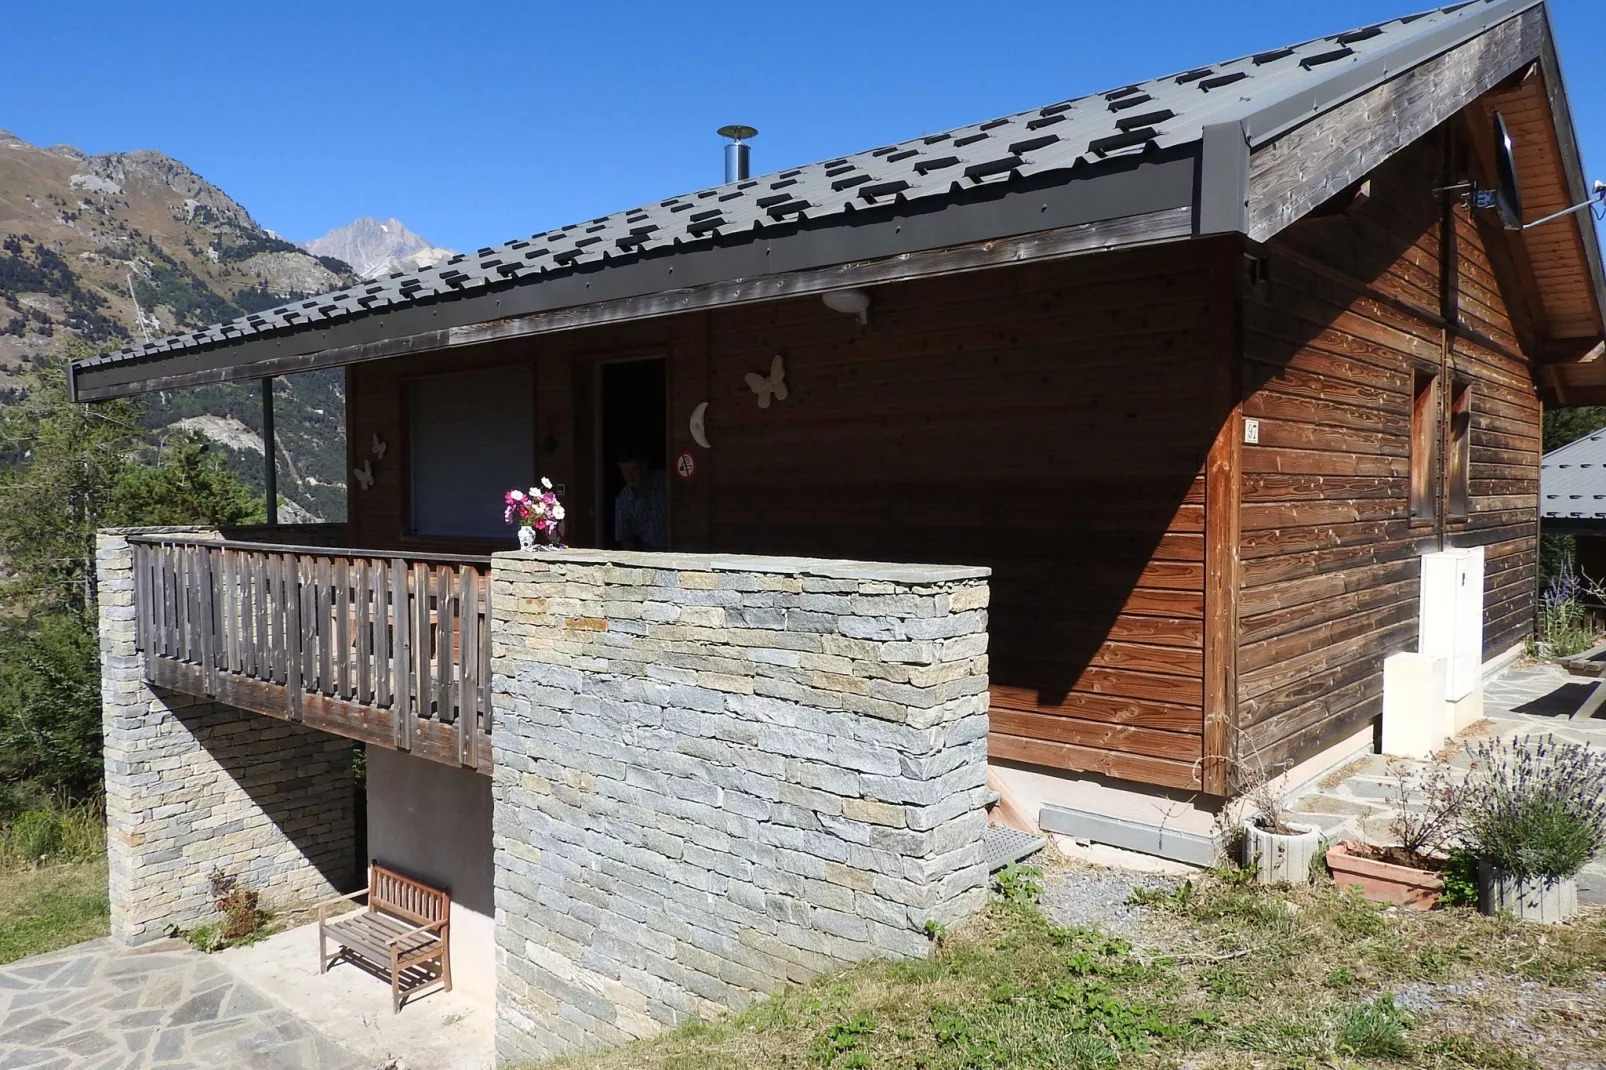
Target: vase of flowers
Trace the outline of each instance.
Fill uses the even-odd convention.
[[[525,490],[514,488],[505,493],[505,521],[517,525],[520,550],[548,549],[553,550],[561,548],[560,534],[566,513],[549,479],[542,477],[538,485]]]

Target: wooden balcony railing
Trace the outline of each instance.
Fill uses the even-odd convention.
[[[488,772],[491,767],[490,558],[455,555],[396,556],[351,549],[153,535],[130,537],[134,557],[137,642],[151,683],[447,763]]]

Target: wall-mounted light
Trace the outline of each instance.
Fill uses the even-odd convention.
[[[861,325],[867,324],[871,298],[866,291],[854,289],[827,291],[822,296],[822,300],[828,308],[843,314],[854,315]]]

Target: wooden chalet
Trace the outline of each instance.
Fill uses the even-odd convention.
[[[1494,116],[1510,129],[1526,218],[1535,220],[1588,197],[1545,4],[1531,0],[1476,0],[956,129],[666,199],[217,326],[77,363],[71,385],[82,401],[343,366],[351,481],[344,525],[258,529],[217,540],[155,533],[137,539],[140,639],[151,681],[471,768],[489,768],[487,554],[515,544],[501,517],[501,492],[545,475],[564,488],[573,546],[609,543],[620,447],[643,445],[667,482],[669,549],[991,566],[991,757],[1002,762],[1219,795],[1229,793],[1232,754],[1249,745],[1271,763],[1300,762],[1380,716],[1384,656],[1416,646],[1419,555],[1453,545],[1486,547],[1484,656],[1491,660],[1528,636],[1534,611],[1541,406],[1606,402],[1601,258],[1587,211],[1517,232],[1463,194],[1494,185]],[[787,395],[763,407],[748,377],[783,375]]]

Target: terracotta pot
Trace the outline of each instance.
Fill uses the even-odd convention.
[[[1320,828],[1289,823],[1288,827],[1295,830],[1293,835],[1273,833],[1262,829],[1251,819],[1244,822],[1244,862],[1260,884],[1309,884],[1312,863],[1320,855],[1322,842]]]
[[[1493,916],[1505,912],[1519,919],[1546,924],[1553,924],[1570,919],[1578,913],[1577,885],[1574,877],[1560,879],[1537,877],[1520,879],[1481,861],[1478,866],[1479,908],[1482,913]]]
[[[1353,853],[1364,846],[1341,840],[1326,851],[1326,861],[1337,883],[1343,888],[1358,886],[1363,896],[1371,901],[1399,906],[1407,909],[1428,910],[1435,906],[1443,890],[1443,876],[1437,872],[1375,860],[1362,853]]]

